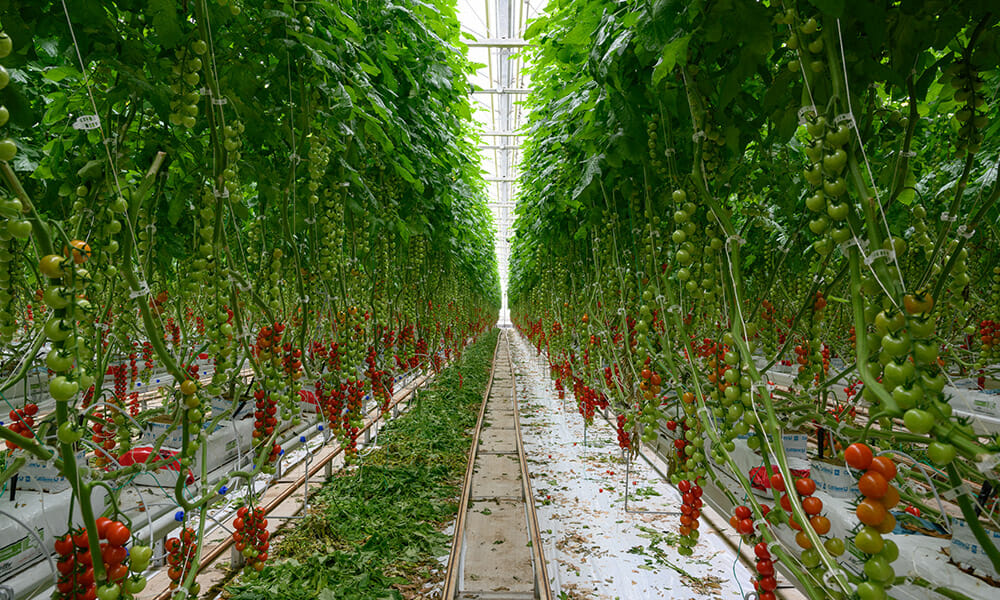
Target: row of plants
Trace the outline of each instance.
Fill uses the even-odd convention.
[[[1,427],[0,481],[9,482],[30,459],[53,464],[68,481],[83,520],[66,522],[68,532],[92,561],[60,573],[58,597],[109,600],[142,592],[145,565],[137,562],[128,516],[114,501],[137,473],[171,466],[169,489],[181,517],[181,534],[168,547],[172,589],[197,596],[196,577],[208,509],[238,492],[243,498],[251,563],[264,564],[267,539],[249,539],[261,526],[246,480],[274,472],[283,430],[312,423],[331,432],[352,460],[367,397],[387,408],[399,374],[438,371],[496,319],[500,296],[491,223],[475,149],[466,79],[473,67],[465,58],[453,1],[428,4],[407,0],[325,1],[90,0],[68,3],[44,0],[0,5],[0,215],[0,336],[3,340],[0,391],[23,392],[18,407],[5,395],[14,422]],[[247,401],[254,419],[252,462],[207,486],[209,435]],[[100,518],[123,522],[130,560],[101,542]],[[154,442],[139,446],[140,437],[151,422],[163,424]],[[157,379],[170,383],[146,395],[138,386]],[[175,448],[164,443],[180,434]]]
[[[896,546],[885,539],[903,506],[946,528],[949,521],[932,497],[910,485],[925,465],[938,474],[933,483],[969,525],[991,568],[976,574],[998,578],[1000,554],[989,534],[996,521],[984,508],[997,484],[1000,443],[988,419],[970,418],[969,403],[953,399],[954,386],[978,389],[995,385],[998,295],[998,86],[1000,82],[1000,14],[982,1],[727,0],[671,1],[561,0],[528,27],[532,91],[511,260],[511,320],[548,358],[557,389],[572,389],[585,419],[606,403],[618,414],[619,442],[629,452],[667,432],[673,437],[672,478],[684,495],[680,550],[688,555],[698,539],[704,485],[718,487],[738,509],[731,523],[759,549],[754,587],[762,599],[775,597],[774,562],[782,563],[809,598],[885,598],[894,584],[931,585],[937,567],[918,573],[895,573]],[[811,454],[847,462],[860,485],[852,529],[834,532],[814,481],[790,459],[782,433],[804,432],[814,439]],[[763,473],[756,478],[736,465],[753,452]],[[776,388],[769,379],[786,372],[792,384]],[[723,483],[738,480],[737,493]]]
[[[496,329],[481,336],[456,362],[437,375],[431,387],[420,391],[412,408],[379,431],[376,449],[367,454],[358,466],[335,475],[313,498],[311,514],[293,528],[283,532],[276,545],[275,554],[280,560],[249,577],[245,576],[225,589],[232,598],[248,600],[278,596],[289,599],[326,597],[339,599],[384,598],[399,599],[427,591],[428,584],[441,583],[444,572],[438,559],[447,554],[452,539],[441,530],[456,517],[471,440],[469,432],[474,428],[489,376],[498,333]]]

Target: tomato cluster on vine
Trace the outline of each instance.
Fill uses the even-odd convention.
[[[34,438],[35,436],[33,429],[34,423],[34,417],[38,412],[38,406],[33,403],[28,403],[23,407],[16,409],[10,411],[9,416],[11,422],[8,428],[13,432],[28,438]],[[17,444],[8,440],[6,446],[8,450],[14,450],[18,448]]]
[[[677,551],[683,556],[691,556],[700,534],[699,532],[703,490],[701,486],[686,479],[680,481],[677,486],[682,495],[681,515],[679,521],[680,545]]]
[[[858,584],[858,594],[864,598],[885,597],[885,590],[896,578],[891,564],[898,556],[898,549],[892,540],[884,539],[882,535],[890,533],[895,529],[896,521],[890,510],[900,502],[899,493],[891,483],[897,473],[895,462],[885,456],[875,456],[867,445],[859,442],[849,445],[845,451],[845,459],[849,467],[863,472],[858,481],[858,489],[862,496],[855,509],[855,513],[861,525],[853,540],[856,548],[865,555],[863,572],[865,580]]]
[[[123,593],[129,597],[142,591],[147,581],[139,574],[148,568],[153,550],[146,546],[133,546],[129,552],[125,547],[131,538],[131,532],[125,524],[101,516],[95,523],[99,539],[100,559],[104,576],[104,583],[99,582],[95,575],[94,563],[89,536],[85,529],[74,530],[57,539],[53,545],[58,558],[57,566],[59,574],[54,597],[60,600],[115,600]],[[134,574],[129,577],[130,569]]]
[[[233,522],[233,536],[236,550],[241,553],[246,561],[245,570],[261,571],[268,558],[270,532],[266,529],[268,523],[264,509],[242,506],[237,511],[237,516]]]
[[[170,537],[165,542],[165,547],[167,554],[167,563],[169,567],[167,573],[170,582],[170,589],[176,589],[189,573],[197,567],[195,563],[199,544],[196,531],[192,528],[184,527],[178,537]],[[200,591],[196,581],[189,591],[195,595]]]

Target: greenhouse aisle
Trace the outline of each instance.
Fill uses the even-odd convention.
[[[512,335],[513,358],[517,376],[524,442],[527,454],[550,579],[555,593],[565,592],[568,598],[608,599],[689,598],[741,598],[752,590],[751,575],[717,531],[705,528],[693,555],[685,558],[676,552],[677,515],[648,513],[679,511],[681,495],[645,463],[632,464],[628,513],[624,509],[625,467],[613,428],[598,415],[587,433],[587,446],[584,442],[583,420],[569,391],[564,401],[557,397],[533,348],[519,335]],[[726,522],[717,515],[711,515],[716,523]]]

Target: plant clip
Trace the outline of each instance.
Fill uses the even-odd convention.
[[[218,98],[214,98],[212,99],[212,103],[213,105],[217,105],[219,106],[227,104],[228,100],[224,97],[220,97]]]
[[[972,491],[968,484],[963,481],[961,484],[940,494],[941,498],[948,500],[952,500],[960,496],[966,496],[973,497]]]
[[[854,125],[854,116],[850,113],[843,113],[838,115],[834,119],[834,123],[839,124],[847,122],[852,126]]]
[[[947,212],[941,212],[940,220],[944,221],[953,222],[957,221],[958,215],[952,215]]]
[[[869,266],[877,260],[881,258],[885,258],[887,263],[891,263],[895,261],[895,252],[891,249],[879,249],[872,252],[865,257],[864,261],[867,266]]]
[[[957,227],[956,234],[966,239],[969,239],[975,235],[975,229],[971,229],[964,224],[962,224]]]
[[[725,245],[727,252],[729,252],[731,248],[731,243],[735,241],[738,245],[743,246],[746,242],[746,240],[737,234],[727,237]]]
[[[183,510],[180,510],[175,512],[174,516],[174,520],[177,522],[182,522],[184,519],[185,514]]]
[[[798,120],[800,125],[805,125],[809,116],[814,118],[819,114],[815,106],[816,105],[808,105],[799,109],[798,114],[797,112]]]
[[[138,289],[131,291],[129,295],[130,299],[133,299],[144,296],[148,296],[150,293],[150,289],[147,282],[141,279],[138,283]]]
[[[707,137],[707,135],[705,131],[701,130],[694,133],[692,137],[693,142],[697,142],[701,140],[702,139]]]
[[[76,119],[72,125],[73,128],[79,130],[92,130],[100,128],[101,124],[99,115],[82,115]]]
[[[914,151],[904,151],[900,153],[900,156],[904,158],[913,158],[917,156],[917,153]]]
[[[1000,453],[991,453],[983,455],[980,459],[976,461],[976,467],[981,473],[986,474],[991,473],[999,462],[1000,464]]]

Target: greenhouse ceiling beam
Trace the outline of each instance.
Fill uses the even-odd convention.
[[[484,136],[522,136],[526,135],[522,133],[517,133],[512,131],[485,131],[480,134]]]
[[[497,177],[495,178],[485,178],[485,181],[490,182],[517,182],[519,178],[511,178]]]
[[[478,149],[485,150],[496,150],[515,149],[519,149],[522,147],[519,145],[498,145],[495,144],[491,145],[480,145]]]
[[[483,47],[484,48],[519,48],[533,45],[525,40],[519,39],[487,38],[473,41],[466,42],[466,45],[471,48]]]
[[[532,90],[525,88],[495,88],[493,89],[472,90],[472,94],[496,94],[500,95],[511,94],[517,94],[524,95],[528,94]]]

